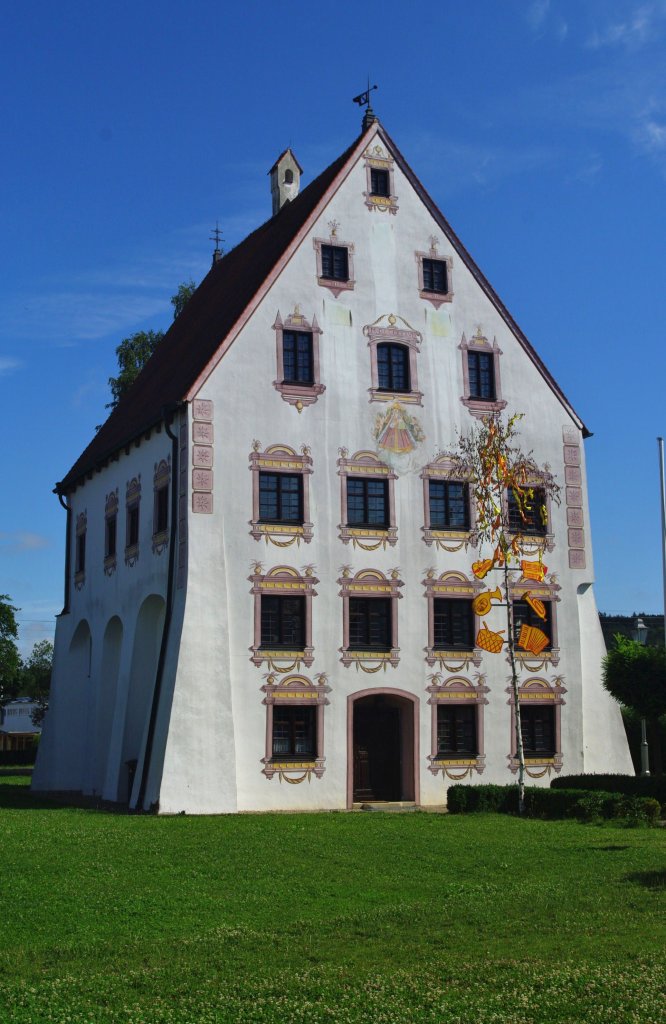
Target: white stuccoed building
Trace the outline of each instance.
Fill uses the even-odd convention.
[[[129,392],[57,488],[67,512],[66,600],[56,631],[52,695],[33,780],[35,790],[74,791],[163,813],[342,808],[361,802],[399,801],[441,806],[451,780],[510,782],[517,771],[506,647],[498,655],[482,648],[471,600],[494,582],[476,580],[470,567],[479,554],[468,542],[473,513],[465,484],[451,479],[448,456],[458,437],[491,410],[522,411],[521,444],[554,473],[564,500],[525,538],[523,559],[548,565],[543,581],[517,580],[512,596],[523,625],[543,628],[548,643],[520,655],[520,693],[529,777],[547,785],[555,772],[633,771],[618,707],[601,687],[602,639],[594,596],[582,421],[371,111],[357,140],[307,188],[300,190],[301,167],[288,149],[270,171],[274,215],[212,268]],[[521,597],[527,588],[547,607],[547,621],[534,622]],[[494,606],[482,621],[500,631],[504,611]]]

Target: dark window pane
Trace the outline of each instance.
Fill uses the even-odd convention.
[[[446,261],[423,258],[423,274],[424,290],[442,294],[448,294],[448,283],[447,266]]]
[[[127,516],[127,546],[131,547],[137,545],[139,540],[139,506],[135,505],[128,509]]]
[[[520,507],[512,490],[507,491],[507,500],[509,520],[509,529],[515,533],[521,532],[527,534],[545,535],[547,531],[547,524],[542,517],[542,510],[545,506],[545,492],[539,488],[534,488],[533,498],[526,498],[526,505]]]
[[[316,757],[316,711],[315,707],[287,706],[276,704],[273,709],[273,733],[272,754],[273,758],[288,757]]]
[[[473,351],[468,351],[469,384],[470,397],[483,400],[491,401],[495,400],[494,365],[494,356],[488,353]]]
[[[377,356],[378,386],[380,390],[399,391],[405,392],[410,390],[409,360],[409,350],[403,345],[385,343],[377,345]]]
[[[310,384],[314,383],[313,368],[312,334],[304,332],[283,331],[283,360],[284,382],[291,383]]]
[[[376,196],[387,197],[390,195],[389,186],[389,172],[383,169],[371,168],[371,194]]]
[[[106,520],[106,530],[105,557],[113,557],[116,553],[117,519],[118,518],[114,515]]]
[[[372,526],[385,528],[389,526],[388,509],[388,482],[384,480],[373,480],[353,478],[349,477],[347,481],[347,526]]]
[[[474,646],[474,618],[471,600],[442,598],[434,600],[434,632],[433,643],[435,649],[458,649],[471,650]]]
[[[261,600],[261,647],[279,647],[300,650],[304,647],[305,637],[305,597],[272,596],[262,595]]]
[[[367,648],[375,650],[391,650],[391,598],[349,598],[349,650],[363,650]]]
[[[168,526],[168,485],[158,489],[156,493],[156,512],[155,533],[161,533],[167,530]]]
[[[432,529],[447,529],[464,530],[469,529],[469,510],[468,485],[461,482],[441,480],[430,480],[429,485],[430,519],[430,525]]]
[[[76,541],[76,558],[75,571],[82,574],[85,570],[86,542],[86,534],[84,533],[77,534]]]
[[[281,522],[302,523],[302,476],[297,474],[267,473],[259,472],[259,519],[263,522]]]
[[[526,601],[513,601],[514,636],[517,643],[523,626],[539,629],[548,637],[548,642],[542,650],[550,650],[552,646],[552,611],[551,602],[542,602],[546,612],[546,618],[542,619]]]
[[[348,255],[348,251],[346,247],[342,246],[322,245],[321,251],[322,263],[322,277],[326,279],[342,281],[349,281]]]
[[[448,706],[439,704],[437,708],[437,752],[439,756],[475,757],[478,753],[477,743],[476,722],[477,713],[475,706],[457,705]]]
[[[537,704],[520,707],[521,725],[524,752],[528,755],[535,755],[552,756],[556,753],[555,746],[555,707]]]

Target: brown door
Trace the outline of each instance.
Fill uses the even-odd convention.
[[[354,801],[396,801],[401,799],[401,775],[400,708],[386,706],[379,696],[358,701],[354,709]]]

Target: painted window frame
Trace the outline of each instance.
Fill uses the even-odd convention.
[[[140,533],[141,519],[140,515],[141,495],[141,474],[139,474],[126,483],[125,508],[125,541],[124,558],[126,566],[132,567],[138,562],[140,547]],[[137,533],[136,542],[130,543],[131,529],[131,517],[135,510],[137,514]]]
[[[261,562],[256,562],[253,573],[248,579],[252,584],[251,593],[254,598],[254,642],[250,649],[252,655],[250,661],[258,667],[266,663],[270,670],[279,673],[295,669],[300,670],[301,664],[310,667],[314,659],[314,651],[312,643],[312,600],[317,594],[314,588],[319,581],[314,575],[312,566],[306,566],[301,574],[292,566],[279,565],[264,573]],[[305,598],[304,643],[300,649],[294,650],[263,647],[261,639],[261,599],[263,595],[292,597],[301,596]],[[289,662],[289,668],[282,665],[285,661]]]
[[[265,755],[261,760],[263,766],[262,773],[270,780],[277,774],[279,778],[296,784],[312,777],[321,778],[325,770],[324,741],[324,709],[329,703],[327,695],[331,689],[327,684],[327,678],[324,672],[315,677],[315,681],[301,674],[288,675],[281,679],[271,672],[261,689],[265,696],[262,702],[266,709]],[[316,718],[315,757],[300,759],[274,757],[273,752],[273,715],[275,706],[297,706],[299,705],[314,706],[316,710]],[[300,778],[295,778],[295,773],[302,774]]]
[[[366,188],[363,194],[366,206],[370,211],[387,212],[392,215],[396,215],[398,208],[398,197],[395,193],[394,170],[394,160],[382,147],[377,141],[374,146],[368,148],[364,154],[364,165],[366,173]],[[372,170],[382,170],[388,172],[389,196],[380,196],[373,193],[372,188]]]
[[[103,566],[105,575],[110,576],[114,573],[117,567],[118,535],[118,512],[119,508],[118,491],[118,487],[107,494],[105,500],[104,533],[104,557]],[[113,523],[113,532],[114,540],[113,551],[110,550],[111,523]]]
[[[563,762],[561,722],[561,708],[565,704],[564,695],[567,691],[564,685],[563,677],[557,676],[550,682],[544,677],[532,676],[520,685],[518,691],[518,703],[521,707],[527,705],[533,706],[535,702],[545,703],[554,708],[554,727],[555,751],[553,756],[538,755],[525,757],[525,773],[532,778],[542,778],[554,771],[560,773]],[[519,765],[516,740],[516,710],[512,687],[508,686],[505,691],[509,696],[507,703],[510,707],[510,752],[507,756],[510,771],[514,774],[518,771]]]
[[[556,605],[560,600],[559,594],[560,588],[556,575],[552,574],[542,582],[538,582],[523,575],[517,580],[511,581],[509,588],[509,596],[512,604],[524,599],[524,595],[528,593],[532,597],[540,600],[549,607],[550,617],[550,646],[539,654],[535,655],[516,646],[514,653],[519,670],[525,669],[532,672],[538,672],[549,664],[554,667],[559,664],[560,652],[558,633],[558,618]],[[507,654],[507,664],[511,660]]]
[[[368,450],[362,450],[349,457],[348,449],[339,448],[338,472],[341,482],[341,520],[338,526],[339,538],[346,544],[352,543],[353,548],[358,547],[366,551],[374,551],[380,547],[393,546],[397,543],[397,529],[395,513],[395,481],[397,477],[394,471],[373,452]],[[357,527],[347,525],[348,510],[348,491],[347,482],[350,477],[357,478],[380,478],[388,482],[388,527],[383,528],[370,526]]]
[[[355,248],[352,242],[340,240],[337,235],[338,222],[332,221],[329,226],[331,227],[331,233],[328,238],[314,237],[313,244],[316,256],[316,270],[317,282],[319,286],[328,289],[336,299],[343,291],[353,291],[355,287],[354,258]],[[328,278],[323,275],[323,261],[322,246],[330,246],[347,249],[348,277],[346,281]]]
[[[76,589],[80,590],[83,586],[85,582],[86,572],[86,553],[87,531],[87,510],[84,510],[77,515],[75,525],[75,545],[74,584]]]
[[[425,544],[430,547],[434,544],[438,548],[454,553],[466,548],[471,544],[475,519],[473,502],[468,480],[455,475],[456,462],[453,456],[447,453],[442,453],[424,467],[420,475],[424,486],[424,524],[421,530]],[[433,528],[431,523],[430,506],[430,480],[460,483],[467,486],[468,516],[469,528],[465,530],[454,530]]]
[[[502,398],[500,364],[500,358],[503,354],[495,337],[491,345],[486,337],[479,326],[468,342],[464,332],[458,347],[462,354],[463,384],[464,393],[461,397],[461,402],[474,417],[482,418],[490,413],[502,411],[508,405]],[[491,401],[471,396],[470,391],[469,366],[468,356],[469,352],[477,352],[492,356],[493,360],[493,367],[495,396]]]
[[[310,519],[310,494],[309,483],[313,470],[313,462],[308,445],[302,445],[300,455],[290,446],[283,444],[270,445],[262,452],[260,442],[255,441],[249,457],[249,468],[252,473],[252,517],[249,522],[251,536],[256,540],[265,539],[266,544],[271,543],[279,547],[289,546],[295,542],[299,547],[301,540],[308,544],[311,540],[313,535],[313,524]],[[302,524],[288,523],[265,523],[260,518],[260,472],[283,473],[291,475],[299,474],[302,479],[302,494],[303,520]]]
[[[419,297],[429,302],[435,309],[439,309],[441,305],[452,302],[454,294],[452,288],[453,262],[451,257],[441,255],[438,251],[438,241],[433,235],[430,240],[431,244],[429,251],[415,251],[415,258],[417,266]],[[426,259],[441,262],[446,266],[447,292],[436,292],[426,288],[424,274],[424,263]]]
[[[153,491],[153,518],[152,549],[153,553],[159,555],[168,547],[169,539],[169,528],[171,515],[169,506],[171,470],[170,457],[154,464]],[[160,500],[160,492],[166,492],[166,524],[162,529],[159,522]]]
[[[423,393],[418,388],[418,356],[420,352],[423,336],[401,317],[391,314],[380,316],[373,324],[364,326],[363,333],[366,337],[370,354],[371,372],[371,385],[369,389],[370,401],[387,402],[399,401],[404,404],[422,404]],[[408,349],[410,390],[406,391],[383,390],[379,388],[379,378],[377,352],[378,345],[383,343],[398,344]],[[388,326],[379,325],[382,320],[388,321]],[[397,325],[399,320],[403,326]]]
[[[547,488],[543,479],[536,477],[527,481],[525,487],[532,487],[535,491],[542,490],[544,495],[547,521],[545,530],[531,533],[528,531],[522,532],[520,545],[521,550],[537,552],[547,551],[552,552],[555,545],[555,538],[552,528],[552,500]],[[506,491],[503,497],[503,510],[506,517],[506,522],[509,523],[509,495]],[[509,531],[511,536],[516,535]]]
[[[428,642],[425,648],[426,662],[429,666],[439,665],[440,669],[452,672],[458,672],[464,669],[468,671],[470,664],[479,667],[481,663],[482,651],[475,642],[468,650],[453,648],[449,650],[439,649],[435,644],[434,613],[434,601],[439,598],[472,601],[485,588],[481,580],[469,580],[462,572],[449,570],[437,577],[434,569],[429,569],[422,583],[425,588],[424,596],[427,601],[427,632]],[[473,612],[473,637],[477,637],[480,625],[479,617]]]
[[[315,403],[319,396],[327,389],[320,381],[320,347],[319,340],[322,333],[315,314],[309,322],[300,312],[298,304],[292,313],[283,321],[278,311],[273,327],[275,332],[276,344],[277,378],[273,381],[273,385],[286,403],[296,407],[299,413],[306,407]],[[313,382],[308,384],[284,381],[284,331],[291,331],[310,334],[312,339]]]
[[[428,703],[431,707],[431,752],[428,756],[429,770],[434,776],[439,772],[458,782],[475,772],[480,775],[484,772],[486,759],[484,740],[484,709],[488,702],[486,695],[489,691],[484,675],[476,675],[476,684],[464,676],[456,674],[444,679],[440,673],[435,673],[427,690],[430,695]],[[475,757],[440,756],[438,748],[438,706],[462,705],[474,705],[476,712],[476,741],[477,751]]]
[[[341,654],[340,662],[346,667],[355,664],[366,672],[373,672],[391,665],[394,669],[398,665],[400,657],[398,621],[398,601],[402,596],[399,591],[404,584],[400,579],[398,569],[391,570],[388,577],[378,569],[361,569],[353,577],[351,567],[345,566],[338,581],[341,588],[339,594],[343,601],[343,642],[339,650]],[[349,601],[350,597],[377,598],[391,598],[391,645],[389,651],[363,651],[350,649],[350,628]]]

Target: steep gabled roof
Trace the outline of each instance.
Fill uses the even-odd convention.
[[[587,435],[588,431],[527,339],[384,129],[376,122],[354,140],[353,144],[295,198],[213,266],[170,328],[133,384],[57,488],[62,493],[72,490],[81,478],[101,465],[127,444],[163,420],[166,411],[191,396],[203,382],[221,356],[223,343],[235,336],[234,328],[251,313],[266,283],[281,262],[297,246],[309,223],[351,168],[354,154],[363,150],[367,141],[378,132],[393,154],[401,169],[474,277],[572,417]]]

